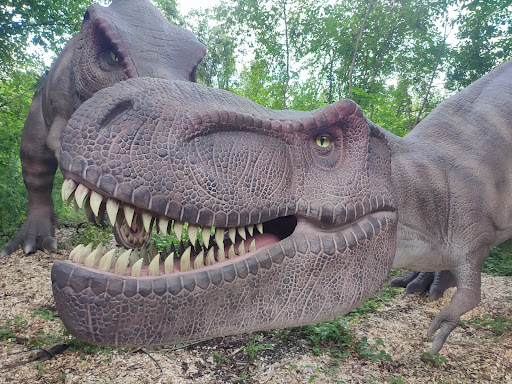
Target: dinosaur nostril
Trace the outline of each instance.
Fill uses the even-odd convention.
[[[121,116],[126,112],[132,109],[136,109],[137,107],[133,100],[123,100],[106,113],[104,117],[100,117],[97,122],[100,126],[100,130],[113,122],[116,119]]]

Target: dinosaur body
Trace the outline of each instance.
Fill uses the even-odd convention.
[[[490,248],[499,244],[512,236],[512,174],[510,168],[512,161],[512,109],[509,104],[512,99],[512,61],[509,61],[444,102],[427,116],[412,132],[402,139],[386,132],[386,137],[391,149],[393,190],[397,199],[399,218],[397,241],[397,252],[392,266],[427,272],[450,270],[458,291],[453,296],[451,304],[438,315],[429,329],[428,335],[432,335],[443,322],[443,328],[435,339],[432,352],[436,353],[441,347],[449,333],[455,328],[461,315],[475,307],[480,302],[480,274],[482,265],[489,253]]]
[[[127,1],[115,1],[107,8],[92,4],[85,14],[81,31],[69,41],[50,69],[43,88],[34,96],[22,134],[20,155],[24,180],[28,193],[28,218],[14,238],[2,251],[2,256],[8,255],[21,246],[27,254],[38,249],[55,249],[57,244],[54,238],[54,226],[58,224],[51,196],[54,177],[58,164],[62,131],[75,110],[97,91],[129,78],[140,77],[154,77],[195,81],[196,67],[205,54],[205,47],[199,43],[192,33],[170,24],[149,1],[131,0]]]

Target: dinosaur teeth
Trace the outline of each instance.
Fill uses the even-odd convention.
[[[235,244],[236,234],[236,228],[232,227],[234,228],[228,228],[228,234],[229,238],[233,244],[234,242]]]
[[[171,252],[167,257],[165,260],[164,265],[164,273],[166,274],[170,274],[174,272],[174,252]]]
[[[145,231],[149,233],[151,229],[152,217],[152,215],[151,214],[147,212],[143,212],[142,215],[142,219]]]
[[[99,212],[102,201],[103,201],[103,197],[98,193],[96,191],[92,191],[89,199],[90,205],[91,208],[96,217],[99,215]]]
[[[228,259],[233,259],[235,257],[234,244],[231,244],[228,250]]]
[[[114,273],[121,276],[125,275],[130,259],[130,257],[132,250],[127,250],[119,256],[115,265],[114,269]]]
[[[119,207],[119,203],[116,199],[109,198],[106,204],[106,208],[108,217],[111,224],[112,225],[116,224],[116,219]]]
[[[158,228],[161,233],[166,236],[167,234],[168,236],[168,227],[169,221],[165,216],[161,216],[158,220]]]
[[[175,220],[174,223],[173,229],[175,234],[178,239],[181,239],[182,235],[183,225],[183,223]]]
[[[217,254],[217,258],[218,262],[226,261],[225,260],[225,251],[223,246],[219,248]]]
[[[160,254],[157,254],[153,259],[149,265],[148,274],[148,276],[159,276],[160,272],[159,273]]]
[[[115,250],[110,250],[112,251],[107,252],[101,259],[98,266],[98,269],[104,271],[108,271],[111,269],[111,265],[115,262]]]
[[[183,253],[180,259],[180,270],[181,272],[185,272],[190,270],[190,261],[191,247],[188,247]]]
[[[254,232],[254,225],[251,225],[247,226],[247,231],[249,234],[249,236],[253,236]]]
[[[204,248],[209,248],[210,237],[211,233],[211,227],[205,227],[203,228],[202,229],[202,233],[201,233],[204,246],[206,247]]]
[[[206,258],[206,265],[209,266],[215,264],[214,249],[212,246],[211,248],[209,248]]]
[[[88,195],[89,189],[82,184],[79,184],[75,191],[75,200],[79,208],[82,207],[83,202],[86,196]]]
[[[246,253],[245,250],[245,242],[246,241],[242,240],[239,245],[238,248],[238,255],[241,256],[245,254]]]
[[[256,247],[255,240],[254,238],[250,244],[249,248],[249,252],[253,252],[256,251]]]
[[[238,233],[243,240],[246,240],[246,231],[245,227],[238,227],[237,230]]]
[[[263,234],[263,225],[262,223],[258,223],[256,226],[256,228],[260,234]]]
[[[141,268],[143,263],[143,259],[139,259],[132,267],[131,274],[132,277],[140,277]]]
[[[223,245],[225,230],[222,228],[217,228],[219,227],[215,228],[215,240],[220,250],[224,248],[224,243]]]
[[[67,179],[63,182],[62,187],[62,198],[64,202],[67,202],[69,198],[76,189],[78,185],[74,180],[70,179]]]
[[[191,243],[195,244],[195,240],[197,239],[198,227],[194,225],[190,224],[189,223],[187,231],[188,233],[189,239],[191,242]]]
[[[195,257],[193,265],[194,270],[195,269],[199,269],[204,267],[205,266],[204,261],[204,252],[202,249],[199,254]]]
[[[135,208],[133,206],[126,204],[123,209],[124,211],[125,219],[128,226],[131,226],[135,212]]]

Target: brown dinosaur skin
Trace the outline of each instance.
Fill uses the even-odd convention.
[[[205,47],[199,43],[192,33],[170,24],[148,0],[116,0],[107,8],[91,4],[84,17],[81,31],[69,41],[49,71],[44,87],[34,96],[22,134],[20,155],[24,181],[28,191],[28,218],[10,243],[3,248],[0,256],[6,256],[22,246],[26,254],[39,249],[54,249],[58,246],[54,237],[54,226],[58,224],[51,196],[54,177],[58,164],[61,134],[73,112],[97,91],[129,78],[138,77],[154,77],[195,81],[195,70],[205,53]]]
[[[103,203],[114,200],[122,204],[117,216],[124,216],[122,206],[134,206],[137,213],[184,222],[202,227],[231,228],[263,223],[265,236],[274,240],[254,251],[205,266],[195,267],[182,272],[181,261],[174,261],[175,271],[165,274],[161,265],[159,275],[132,277],[129,272],[114,273],[114,262],[103,271],[95,267],[86,267],[83,260],[56,261],[52,270],[53,291],[60,317],[70,332],[78,338],[102,345],[136,345],[141,346],[176,343],[244,332],[308,324],[328,319],[357,307],[380,286],[387,276],[393,259],[396,218],[391,192],[389,149],[380,130],[366,118],[355,103],[345,100],[312,112],[272,111],[228,92],[208,88],[188,82],[138,78],[129,80],[98,92],[75,112],[62,136],[60,165],[66,177],[103,196]],[[324,149],[316,140],[328,134],[332,141]],[[261,235],[248,238],[259,242]]]
[[[449,306],[439,313],[429,327],[428,337],[441,329],[434,339],[431,354],[437,353],[452,330],[456,327],[461,315],[474,308],[480,301],[480,277],[482,264],[488,256],[490,248],[499,244],[512,236],[512,200],[510,194],[512,187],[512,174],[509,169],[512,156],[512,60],[503,64],[459,93],[444,102],[427,116],[412,132],[403,138],[385,132],[392,154],[392,176],[394,193],[398,203],[399,223],[398,227],[397,250],[393,266],[424,272],[443,271],[447,276],[440,278],[445,284],[453,279],[457,288]],[[416,284],[421,291],[422,281],[429,276],[422,274]],[[410,275],[404,280],[411,279],[415,276]]]

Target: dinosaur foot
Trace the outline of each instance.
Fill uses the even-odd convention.
[[[393,279],[391,283],[391,286],[406,288],[406,293],[420,293],[424,292],[428,293],[429,299],[430,301],[434,301],[442,297],[447,289],[455,286],[455,280],[453,274],[448,270],[442,270],[444,271],[428,272],[411,272],[405,276]]]

